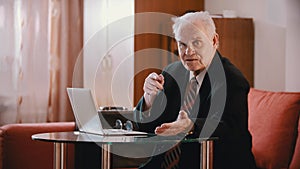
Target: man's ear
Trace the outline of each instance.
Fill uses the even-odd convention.
[[[213,38],[213,46],[217,48],[218,48],[219,44],[219,36],[216,32]]]

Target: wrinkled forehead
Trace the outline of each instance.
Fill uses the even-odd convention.
[[[177,41],[186,42],[187,42],[194,39],[199,38],[203,39],[204,38],[208,38],[207,33],[205,30],[204,26],[200,23],[183,23],[175,34],[175,38]]]

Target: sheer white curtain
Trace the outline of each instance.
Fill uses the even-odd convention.
[[[71,86],[73,68],[82,46],[82,0],[65,1],[55,0],[0,0],[0,49],[0,79],[1,83],[0,92],[0,125],[11,123],[58,121],[69,121],[74,119],[70,109],[65,90],[66,86]]]

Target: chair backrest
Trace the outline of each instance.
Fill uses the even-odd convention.
[[[300,92],[296,93],[288,92],[277,92],[265,91],[252,88],[248,96],[249,108],[249,129],[252,136],[253,147],[252,149],[258,168],[270,169],[287,168],[293,169],[300,168],[300,149],[299,126],[300,98]]]

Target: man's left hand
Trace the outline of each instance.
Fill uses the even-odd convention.
[[[160,126],[156,127],[155,132],[157,135],[168,136],[176,135],[180,133],[186,133],[190,131],[193,126],[193,123],[185,111],[181,110],[179,113],[179,114],[176,121],[169,123],[165,123]]]

